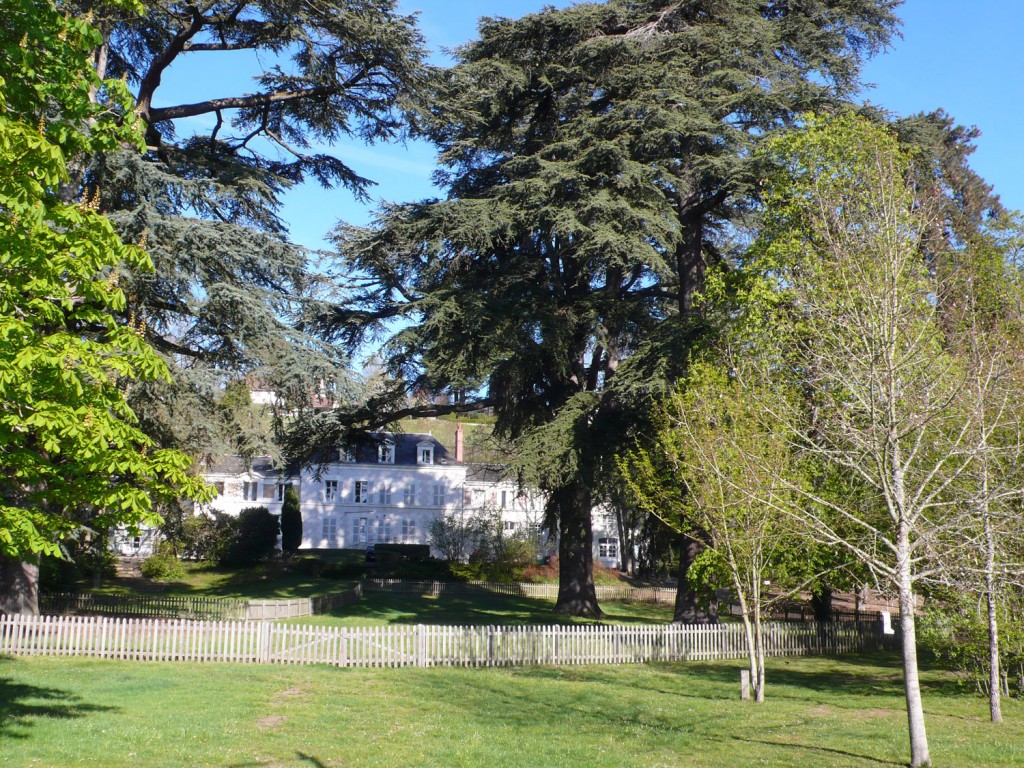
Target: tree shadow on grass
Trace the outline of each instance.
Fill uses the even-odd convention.
[[[0,677],[0,739],[23,739],[31,736],[28,732],[34,721],[44,718],[51,719],[78,719],[95,713],[117,711],[118,707],[90,704],[82,701],[80,697],[68,690],[27,684]],[[9,658],[0,657],[0,665],[11,662]]]
[[[770,741],[761,739],[752,739],[733,736],[734,741],[781,748],[805,750],[820,753],[833,754],[853,758],[873,764],[888,766],[905,766],[906,762],[897,762],[839,749],[803,744]]]
[[[407,593],[401,594],[369,592],[358,602],[329,613],[332,617],[381,620],[391,624],[412,625],[416,624],[477,626],[502,625],[571,625],[591,622],[555,614],[553,600],[516,595],[498,594],[484,588],[461,583],[438,595]],[[617,624],[651,624],[651,617],[622,615],[616,612],[609,619]]]
[[[314,768],[327,768],[327,764],[316,757],[297,750],[295,754],[297,759],[301,765],[308,765]],[[228,768],[258,768],[267,764],[262,761],[257,761],[253,762],[233,763]]]
[[[766,683],[769,696],[775,698],[794,698],[786,689],[812,692],[829,696],[878,697],[903,699],[904,693],[902,669],[898,655],[890,652],[873,654],[859,654],[844,656],[801,658],[797,669],[794,660],[779,657],[767,659]],[[738,670],[746,667],[742,659],[731,662],[685,662],[685,673],[699,675],[705,679],[723,685],[739,688]],[[963,691],[961,683],[953,677],[926,677],[921,679],[921,689],[924,696],[940,697],[961,695]],[[802,693],[794,696],[799,699],[805,698]]]

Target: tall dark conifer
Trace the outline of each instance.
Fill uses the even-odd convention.
[[[312,181],[363,197],[372,182],[323,147],[342,141],[375,141],[396,138],[405,128],[406,111],[424,76],[422,41],[412,17],[397,13],[393,0],[326,0],[300,3],[271,0],[145,2],[142,16],[127,15],[102,3],[84,3],[104,32],[104,43],[95,53],[96,68],[107,77],[124,77],[135,95],[136,111],[145,123],[147,152],[124,151],[77,159],[81,184],[129,241],[145,243],[157,268],[153,275],[124,275],[130,306],[124,317],[145,329],[148,338],[176,369],[174,390],[159,384],[133,390],[133,402],[149,433],[195,451],[217,449],[232,439],[213,428],[224,421],[212,407],[226,379],[253,373],[289,401],[309,401],[311,394],[346,396],[352,384],[345,355],[301,329],[303,315],[320,299],[338,294],[321,276],[313,255],[289,241],[286,224],[280,217],[281,195],[294,185]],[[176,68],[184,61],[206,62],[210,76],[194,98],[181,98],[181,78]],[[233,75],[249,64],[252,82],[241,86]]]
[[[708,264],[718,259],[718,234],[749,202],[756,175],[749,165],[750,149],[764,133],[786,124],[800,111],[845,99],[856,90],[860,60],[885,45],[895,26],[894,0],[835,0],[825,3],[711,0],[611,2],[536,13],[519,20],[485,19],[478,40],[458,50],[459,63],[442,78],[424,130],[439,147],[447,198],[385,209],[371,230],[340,229],[338,251],[355,276],[370,277],[359,300],[324,316],[322,329],[355,345],[400,318],[409,323],[386,342],[387,359],[408,388],[446,389],[481,393],[450,408],[494,407],[498,432],[515,440],[524,473],[549,493],[549,518],[560,534],[559,612],[599,616],[592,579],[590,511],[594,488],[608,472],[609,456],[634,421],[632,408],[649,402],[678,372],[686,351],[703,333],[699,302]]]

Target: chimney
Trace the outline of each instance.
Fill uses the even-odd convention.
[[[455,460],[461,464],[464,460],[464,442],[463,425],[458,422],[455,435]]]

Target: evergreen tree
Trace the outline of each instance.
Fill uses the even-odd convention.
[[[761,136],[809,106],[846,98],[856,89],[859,61],[885,44],[895,25],[891,1],[812,4],[725,2],[612,2],[536,13],[517,21],[485,18],[478,40],[458,50],[459,62],[441,81],[424,130],[440,149],[447,199],[387,208],[369,232],[345,227],[337,233],[340,254],[354,274],[371,277],[362,296],[322,318],[324,331],[353,345],[385,331],[396,318],[411,324],[389,337],[385,356],[407,392],[420,388],[477,393],[442,409],[451,412],[491,405],[498,416],[496,432],[515,441],[525,475],[549,493],[549,521],[560,533],[559,612],[599,616],[592,575],[590,511],[593,494],[638,406],[665,388],[702,329],[698,302],[707,264],[719,258],[717,233],[749,204],[755,177],[748,150]],[[331,434],[332,425],[311,419],[305,433]]]
[[[355,386],[344,355],[302,330],[302,315],[321,298],[338,296],[312,254],[290,242],[279,214],[281,195],[294,185],[312,180],[326,187],[340,186],[363,198],[372,182],[320,146],[344,140],[388,141],[401,133],[406,108],[423,74],[421,42],[412,17],[397,14],[393,0],[329,0],[313,3],[244,0],[240,2],[174,3],[145,2],[142,16],[97,3],[91,11],[105,36],[94,57],[100,76],[123,77],[133,93],[134,109],[144,123],[147,152],[111,151],[77,159],[78,179],[129,242],[145,242],[157,271],[122,275],[132,314],[146,320],[147,338],[176,370],[174,389],[161,382],[136,388],[132,398],[149,433],[199,454],[227,439],[213,405],[225,380],[255,372],[288,403],[309,403],[312,392],[345,400]],[[175,83],[174,67],[185,59],[207,60],[213,73],[227,57],[252,63],[253,81],[247,89],[228,84],[217,98],[170,101],[167,85]],[[203,132],[194,118],[208,116],[210,128]]]
[[[293,554],[301,547],[303,529],[301,509],[298,496],[293,487],[289,485],[285,493],[285,497],[282,505],[280,525],[282,551],[287,555]]]

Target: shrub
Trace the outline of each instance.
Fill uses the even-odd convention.
[[[175,543],[184,559],[203,561],[221,561],[237,534],[237,520],[231,516],[216,512],[213,517],[198,515],[184,519],[178,529]]]
[[[425,544],[381,543],[375,545],[375,550],[379,558],[383,553],[396,553],[398,561],[407,562],[423,562],[430,558],[430,546]]]
[[[218,564],[228,567],[241,568],[252,567],[273,557],[277,547],[278,536],[280,531],[280,522],[278,516],[274,515],[265,507],[253,507],[242,510],[235,522],[235,534],[231,542],[218,557]]]
[[[140,568],[142,575],[147,578],[160,580],[167,579],[181,578],[185,572],[182,563],[172,553],[162,552],[153,555],[143,561]]]

